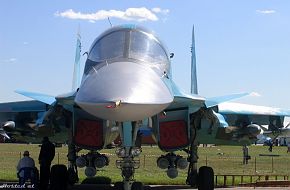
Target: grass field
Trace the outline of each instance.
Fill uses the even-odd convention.
[[[211,147],[199,147],[199,160],[198,165],[199,167],[204,165],[211,166],[216,174],[220,175],[231,174],[239,175],[244,174],[279,175],[290,175],[290,154],[286,154],[286,147],[274,147],[272,154],[279,155],[278,157],[258,156],[261,154],[269,154],[267,147],[261,146],[250,146],[249,148],[250,154],[252,158],[247,166],[242,164],[242,147],[236,146],[215,146]],[[135,177],[137,181],[141,181],[147,184],[185,184],[186,174],[186,170],[179,170],[179,176],[175,179],[169,179],[166,174],[165,170],[159,169],[156,165],[156,161],[159,156],[164,153],[156,147],[145,146],[140,157],[140,168],[136,170]],[[16,172],[16,165],[24,150],[30,151],[31,156],[36,161],[38,169],[39,167],[37,161],[40,148],[39,145],[33,144],[0,144],[0,150],[1,154],[0,161],[0,181],[17,181]],[[116,158],[114,154],[115,149],[107,149],[100,152],[109,154],[110,161],[110,165],[96,172],[98,176],[105,176],[111,178],[112,182],[121,181],[120,170],[116,168],[115,164]],[[65,146],[56,149],[56,155],[53,164],[63,164],[67,165],[67,147]],[[79,173],[80,181],[85,180],[84,169],[79,169]],[[186,156],[184,152],[179,153]]]

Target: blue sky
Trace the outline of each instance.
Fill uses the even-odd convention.
[[[101,32],[110,27],[107,17],[109,16],[113,25],[128,23],[138,24],[154,31],[165,44],[170,51],[175,53],[172,63],[173,77],[176,82],[184,91],[189,92],[190,86],[190,53],[192,24],[195,25],[196,48],[199,91],[202,96],[210,97],[240,92],[257,92],[262,96],[245,98],[240,102],[285,108],[290,108],[290,92],[289,88],[290,58],[290,1],[282,0],[216,0],[188,1],[172,0],[168,1],[154,0],[122,0],[118,1],[108,0],[76,0],[72,1],[64,0],[54,0],[46,1],[30,0],[24,1],[18,0],[2,0],[0,4],[0,103],[28,99],[13,92],[18,89],[55,95],[70,91],[71,87],[76,39],[76,35],[79,25],[82,38],[82,52],[88,51],[92,42]],[[82,62],[86,59],[84,55]]]

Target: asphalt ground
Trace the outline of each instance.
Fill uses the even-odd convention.
[[[69,186],[67,190],[115,190],[113,185],[106,185],[86,184],[79,184],[70,187]],[[193,190],[197,190],[196,188],[192,188],[188,186],[182,185],[175,185],[177,186],[171,185],[145,185],[143,190],[189,190],[189,189]],[[288,187],[236,187],[218,188],[214,188],[217,190],[265,190],[290,190],[290,186]],[[14,186],[10,186],[13,185],[17,185],[17,182],[10,182],[4,183],[6,182],[0,182],[0,189],[23,189],[21,188],[17,188]],[[23,188],[26,189],[34,189],[36,188],[30,187],[29,187]]]
[[[115,190],[114,185],[112,184],[77,184],[72,186],[68,186],[67,190]],[[144,190],[193,190],[197,190],[196,188],[192,188],[186,185],[144,185]],[[224,188],[218,187],[214,189],[219,190],[268,190],[290,190],[290,185],[287,187],[280,186],[278,187],[272,187],[274,186],[268,187],[228,187]],[[25,187],[17,187],[19,186],[17,182],[4,182],[0,181],[0,190],[3,189],[37,189],[28,185],[30,185],[30,183],[29,182],[25,184]]]
[[[95,185],[86,184],[82,185],[76,185],[68,189],[71,190],[81,190],[79,189],[86,190],[114,190],[114,187],[110,185]],[[290,190],[290,187],[230,187],[228,188],[216,188],[214,189],[221,190],[262,190]],[[173,186],[155,185],[150,185],[152,186],[145,185],[144,188],[144,190],[187,190],[191,189],[194,190],[198,190],[187,186]]]

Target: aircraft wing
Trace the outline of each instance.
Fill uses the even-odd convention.
[[[195,94],[189,94],[185,93],[177,87],[177,86],[172,80],[172,89],[174,97],[173,101],[169,106],[167,109],[177,109],[187,107],[191,108],[195,107],[198,108],[198,109],[194,111],[197,111],[201,106],[202,108],[205,102],[205,98]]]
[[[35,100],[31,100],[33,101],[20,101],[14,102],[0,103],[0,114],[8,113],[23,112],[38,112],[45,111],[46,109],[46,104],[43,103]]]
[[[278,116],[290,116],[290,110],[283,109],[277,108],[268,107],[264,106],[260,106],[237,103],[232,103],[226,102],[228,103],[222,103],[218,105],[218,112],[222,114],[235,114],[254,115],[259,115]]]
[[[70,111],[72,111],[74,103],[75,103],[74,101],[76,93],[76,92],[73,91],[73,92],[68,93],[60,95],[55,97],[56,98],[56,102],[55,103],[62,106],[66,109]]]
[[[226,102],[240,98],[246,96],[250,95],[252,93],[236,93],[238,94],[233,94],[221,96],[209,98],[207,98],[205,103],[207,108],[213,107]]]
[[[233,94],[222,96],[207,98],[200,96],[196,94],[189,94],[185,93],[177,87],[177,86],[172,80],[172,89],[174,97],[174,100],[172,104],[167,108],[170,109],[174,109],[183,107],[196,108],[193,112],[198,110],[200,107],[204,107],[211,108],[223,103],[240,98],[246,96],[250,95],[252,93],[241,93]]]
[[[46,104],[47,104],[51,105],[54,101],[55,103],[55,97],[53,96],[43,94],[39,93],[24,91],[20,90],[16,90],[15,92],[24,96],[31,98],[35,100],[37,100]]]
[[[242,118],[247,117],[249,121],[253,122],[251,123],[256,123],[260,125],[268,125],[273,121],[278,119],[279,120],[281,124],[278,125],[283,125],[284,117],[289,117],[290,115],[290,110],[283,109],[270,107],[262,106],[251,105],[238,103],[234,103],[226,102],[228,103],[223,103],[218,105],[218,113],[224,115],[226,118],[228,122],[233,124],[238,120]]]
[[[74,100],[76,92],[77,91],[73,91],[65,94],[62,94],[58,96],[53,96],[35,92],[21,91],[23,90],[18,90],[14,91],[24,96],[34,99],[30,104],[32,107],[34,103],[37,102],[40,104],[49,106],[53,107],[57,105],[61,105],[65,107],[66,108],[70,107],[74,104]],[[23,105],[19,106],[19,110],[24,109]],[[0,113],[1,111],[1,103],[0,105]],[[28,111],[32,111],[34,110],[28,109]],[[19,103],[15,102],[16,105]],[[5,111],[4,108],[3,110]]]

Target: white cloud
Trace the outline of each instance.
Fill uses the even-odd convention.
[[[256,10],[257,13],[264,14],[272,14],[277,12],[274,10]]]
[[[85,13],[77,12],[71,9],[67,10],[63,12],[57,12],[56,11],[55,16],[72,19],[76,19],[87,20],[90,22],[94,22],[100,20],[104,20],[108,18],[108,17],[113,18],[118,18],[124,20],[133,20],[141,22],[142,21],[158,21],[159,19],[155,13],[157,13],[168,14],[170,10],[166,9],[163,10],[159,8],[153,8],[152,11],[144,7],[139,7],[141,8],[129,8],[124,11],[116,10],[98,10],[97,12],[93,13]]]
[[[12,62],[14,62],[18,59],[14,58],[9,58],[11,59],[6,60],[11,63]]]
[[[167,15],[169,13],[169,9],[163,9],[156,7],[154,8],[151,9],[151,10],[156,13],[161,13],[165,15]]]
[[[8,59],[0,61],[0,64],[12,64],[16,62],[18,60],[15,58],[12,58]]]

